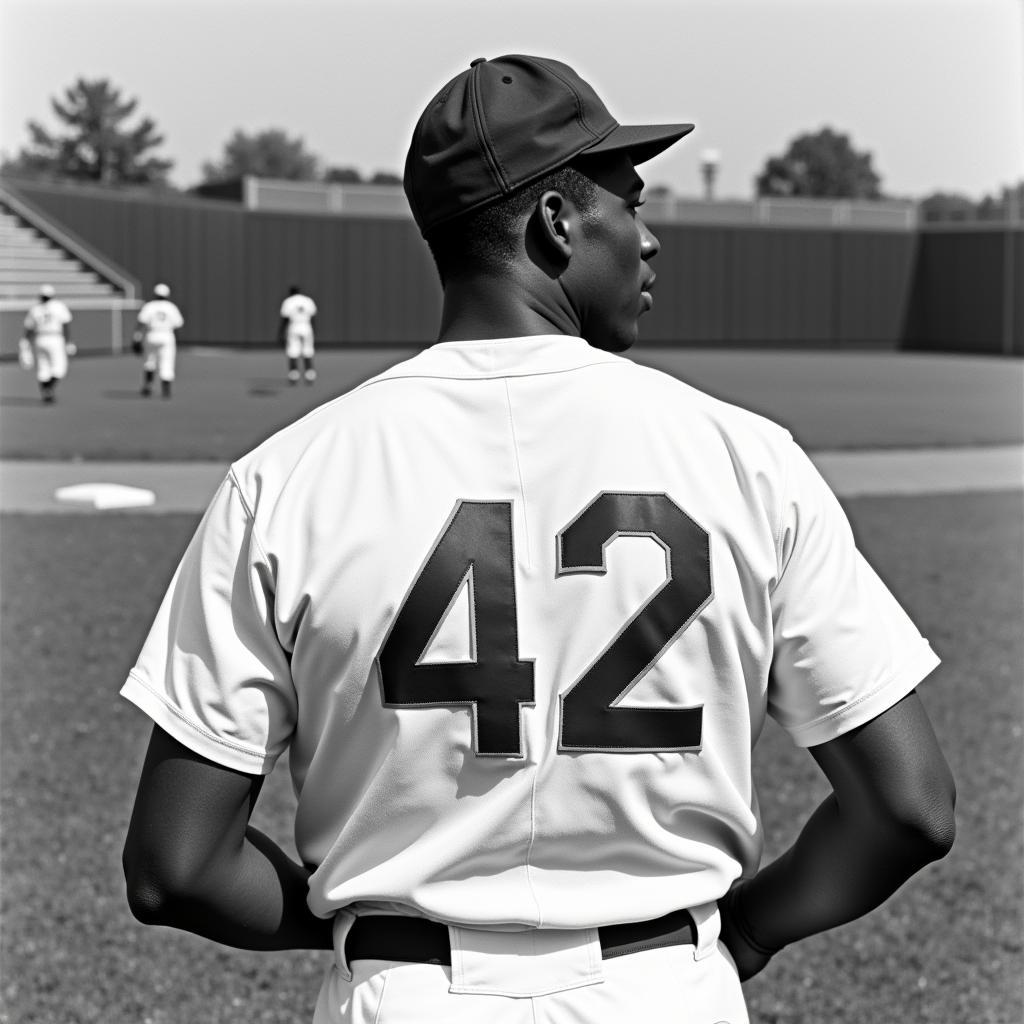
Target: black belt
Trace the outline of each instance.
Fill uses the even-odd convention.
[[[448,926],[421,918],[397,916],[368,915],[358,917],[350,928],[345,945],[346,960],[368,959],[452,965]],[[646,950],[674,945],[696,945],[696,927],[688,910],[678,910],[658,919],[599,927],[598,932],[603,958],[607,959]]]

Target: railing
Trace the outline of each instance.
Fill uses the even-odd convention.
[[[266,179],[247,176],[243,180],[243,202],[247,209],[321,215],[325,214],[357,216],[410,218],[411,214],[402,186],[302,182]]]
[[[647,196],[644,217],[652,223],[666,223],[753,226],[757,225],[833,228],[865,228],[887,230],[913,230],[918,224],[917,204],[912,201],[811,200],[807,199],[768,198],[753,200],[704,200],[654,194]],[[403,189],[398,185],[347,184],[283,181],[246,176],[243,183],[243,202],[248,209],[320,215],[363,216],[409,218],[410,212]]]
[[[918,223],[917,203],[911,201],[891,200],[887,201],[772,198],[709,201],[670,197],[667,220],[680,223],[728,224],[836,228],[867,228],[887,230],[914,230]],[[648,206],[655,201],[649,197]]]
[[[139,282],[124,270],[114,265],[28,204],[16,196],[8,189],[0,185],[0,202],[35,229],[58,245],[121,292],[125,300],[133,301],[141,290]]]

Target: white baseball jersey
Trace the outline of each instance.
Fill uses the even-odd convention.
[[[302,294],[289,295],[283,302],[280,311],[281,316],[289,321],[289,327],[309,327],[313,318],[317,313],[317,307],[312,299]]]
[[[24,324],[26,331],[34,332],[35,339],[50,337],[63,337],[64,327],[71,322],[72,316],[68,308],[61,300],[51,299],[32,306],[25,318]]]
[[[770,713],[801,746],[823,743],[873,718],[910,692],[938,663],[930,647],[859,552],[836,498],[785,429],[663,375],[565,336],[437,344],[295,422],[233,465],[184,556],[123,693],[182,743],[220,764],[249,773],[267,773],[285,749],[298,800],[295,838],[302,860],[313,865],[309,905],[324,917],[347,905],[416,914],[468,926],[577,928],[652,918],[720,898],[737,876],[756,871],[763,835],[751,775],[751,751]]]
[[[146,340],[153,342],[174,340],[174,332],[183,326],[183,318],[178,308],[172,301],[165,299],[154,299],[145,303],[140,310],[137,317],[138,323],[146,329]]]

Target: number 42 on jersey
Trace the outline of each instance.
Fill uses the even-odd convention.
[[[535,704],[534,663],[519,658],[512,535],[512,502],[459,500],[401,607],[379,657],[384,704],[393,707],[466,705],[473,716],[477,755],[522,758],[521,708]],[[557,574],[606,574],[605,549],[620,536],[642,536],[654,539],[666,551],[667,579],[560,699],[559,751],[645,752],[699,750],[701,742],[702,707],[670,708],[621,707],[616,705],[711,600],[710,539],[707,533],[664,493],[601,492],[556,536]],[[473,661],[438,664],[420,662],[455,597],[468,586],[473,628]]]

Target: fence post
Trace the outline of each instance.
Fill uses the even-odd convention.
[[[111,336],[112,350],[114,354],[120,354],[123,350],[123,326],[122,322],[123,314],[123,310],[118,302],[117,306],[112,305],[111,310],[112,323],[111,326]]]

